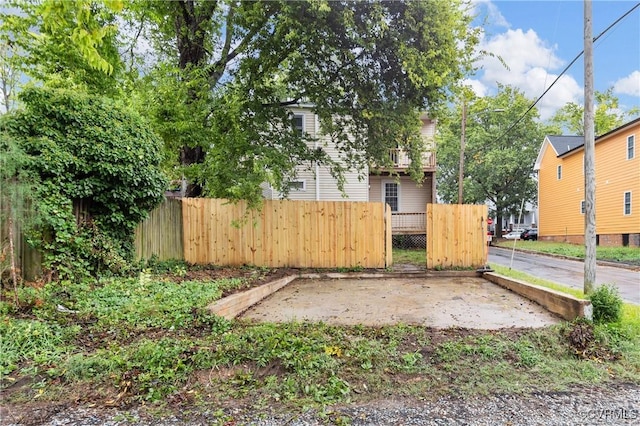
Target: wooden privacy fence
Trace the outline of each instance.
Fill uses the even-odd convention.
[[[29,246],[25,239],[23,227],[23,222],[29,219],[31,213],[27,204],[20,203],[18,208],[14,207],[13,220],[9,220],[11,206],[7,199],[0,198],[0,277],[4,275],[9,276],[11,265],[11,254],[9,236],[12,235],[13,239],[13,255],[15,263],[16,273],[18,276],[26,280],[35,280],[41,273],[41,256],[39,252]]]
[[[392,264],[391,240],[391,211],[384,203],[361,202],[265,200],[260,211],[250,211],[244,202],[233,203],[220,199],[187,198],[182,200],[184,243],[184,261],[197,264],[238,265],[247,264],[272,267],[350,267],[383,268]]]
[[[273,267],[348,267],[383,268],[392,265],[391,232],[391,210],[384,203],[362,202],[265,200],[260,211],[247,210],[246,202],[231,203],[224,199],[184,198],[180,200],[169,199],[153,211],[147,219],[137,227],[135,237],[136,255],[138,259],[148,259],[155,255],[159,260],[181,259],[194,264],[238,265],[246,264]]]
[[[176,199],[167,199],[165,202],[149,213],[149,217],[139,224],[135,231],[135,250],[137,259],[149,259],[155,256],[160,260],[178,259],[183,261],[184,257],[183,240],[182,207],[181,201]]]
[[[426,220],[427,234],[427,269],[442,268],[457,268],[480,267],[486,265],[488,249],[487,244],[487,221],[488,209],[486,205],[467,205],[427,204],[427,216]]]

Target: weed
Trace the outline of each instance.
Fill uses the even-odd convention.
[[[96,317],[100,326],[104,327],[121,323],[126,323],[136,328],[153,327],[172,328],[183,328],[195,325],[199,322],[207,322],[211,319],[206,316],[205,306],[220,297],[222,293],[220,287],[224,284],[224,280],[214,282],[206,281],[175,283],[156,280],[151,280],[147,274],[142,273],[138,279],[123,279],[107,281],[92,290],[90,294],[83,294],[76,304],[80,314]]]
[[[589,296],[589,298],[593,307],[593,320],[597,323],[610,323],[619,322],[622,317],[622,308],[623,302],[616,287],[609,284],[605,284],[596,288]]]
[[[362,266],[358,265],[354,266],[348,267],[341,267],[336,269],[337,272],[345,273],[352,272],[360,272],[364,271],[364,268]]]
[[[39,367],[59,362],[62,357],[73,349],[71,343],[78,332],[80,327],[62,327],[55,324],[50,324],[39,321],[29,320],[0,321],[0,359],[0,375],[6,375],[16,370],[21,362],[29,361],[35,372]]]
[[[417,352],[412,352],[406,353],[401,356],[403,363],[401,367],[402,370],[408,372],[414,372],[418,369],[419,365],[423,358],[423,356],[420,352],[416,351]]]
[[[184,272],[186,275],[186,271],[190,268],[190,265],[184,261],[175,259],[171,260],[165,260],[161,261],[154,255],[149,259],[145,262],[142,262],[141,269],[146,270],[155,275],[163,274],[168,273]]]
[[[517,358],[515,362],[517,366],[528,367],[532,367],[540,363],[543,357],[539,350],[537,349],[529,339],[525,337],[526,338],[521,338],[514,342],[512,346],[511,346]]]

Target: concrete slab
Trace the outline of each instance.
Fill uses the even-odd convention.
[[[254,320],[274,322],[301,321],[320,321],[331,324],[376,326],[401,323],[441,328],[458,327],[482,329],[495,329],[513,327],[541,327],[560,322],[561,319],[534,302],[481,278],[473,277],[452,277],[402,278],[390,277],[385,278],[351,279],[298,279],[248,309],[240,317]]]

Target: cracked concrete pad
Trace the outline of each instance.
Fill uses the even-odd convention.
[[[430,277],[422,278],[330,279],[298,279],[248,309],[241,317],[254,320],[272,322],[303,321],[323,322],[338,325],[360,325],[375,326],[401,323],[440,328],[457,327],[481,329],[495,329],[513,327],[541,327],[560,322],[560,318],[533,302],[482,278],[470,277]]]

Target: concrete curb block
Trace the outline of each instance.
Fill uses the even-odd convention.
[[[298,278],[298,276],[292,275],[271,282],[239,293],[233,294],[217,301],[207,306],[207,309],[213,314],[218,315],[230,320],[235,318],[250,307],[261,300],[287,285],[292,281]]]
[[[518,280],[512,279],[496,273],[487,272],[483,274],[484,278],[493,283],[510,290],[524,297],[537,303],[566,320],[571,321],[579,317],[592,318],[592,307],[590,301],[576,298],[567,294],[543,287],[531,284]]]

